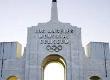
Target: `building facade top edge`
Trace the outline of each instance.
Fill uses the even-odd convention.
[[[7,42],[3,41],[5,42],[0,42],[0,44],[3,43],[3,44],[12,43],[17,43],[21,44],[17,41],[5,41]]]
[[[94,44],[109,44],[109,42],[103,42],[105,41],[101,42],[96,41],[98,42],[92,41],[89,42],[85,45]]]
[[[78,28],[78,29],[81,29],[81,27],[75,26],[74,25],[71,25],[71,23],[63,23],[63,22],[46,22],[46,23],[38,23],[37,25],[28,27],[29,30],[30,28],[40,28],[40,27],[42,28],[42,27],[47,27],[47,28],[51,26],[52,27],[52,26],[58,26],[62,28],[64,26],[64,27],[68,27],[69,28],[69,27],[76,28],[77,29]],[[55,27],[54,27],[55,28]],[[57,28],[57,27],[56,28]]]

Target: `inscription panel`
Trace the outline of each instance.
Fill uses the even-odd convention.
[[[58,52],[62,50],[63,46],[61,45],[64,45],[69,44],[70,34],[73,34],[74,32],[74,30],[72,29],[48,29],[50,30],[42,29],[38,29],[34,32],[38,35],[37,39],[39,39],[40,45],[45,45],[46,46],[45,49],[50,52]]]

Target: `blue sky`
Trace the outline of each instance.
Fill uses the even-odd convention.
[[[90,41],[106,42],[110,42],[110,0],[58,0],[58,6],[59,20],[63,22],[67,22],[71,23],[71,25],[77,26],[82,28],[82,43],[85,44],[89,42]],[[25,46],[27,37],[27,27],[35,26],[36,25],[40,22],[46,22],[50,20],[50,14],[51,4],[51,0],[0,0],[0,42],[9,41],[7,42],[14,41],[18,41],[23,45]]]

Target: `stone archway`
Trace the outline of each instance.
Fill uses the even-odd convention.
[[[20,80],[15,76],[10,76],[6,79],[9,80]]]
[[[101,78],[97,76],[92,76],[91,75],[90,80],[101,80]]]
[[[61,78],[62,80],[66,80],[66,63],[63,57],[61,56],[56,54],[51,54],[51,55],[49,55],[43,60],[43,64],[42,64],[42,77],[43,79],[42,80],[52,80],[52,79],[45,79],[47,77],[47,73],[45,73],[46,72],[45,70],[47,70],[47,68],[49,68],[49,66],[51,66],[54,65],[54,69],[53,70],[54,72],[56,72],[54,71],[55,68],[57,68],[57,70],[60,70],[60,69],[63,70],[63,71],[60,72],[64,72],[62,74],[63,75],[63,78]],[[52,74],[54,75],[53,72],[48,72],[48,76],[49,74],[52,76]],[[57,78],[59,76],[53,77],[53,80],[54,78],[59,79]],[[58,68],[57,65],[59,65],[59,69]],[[56,71],[59,72],[59,71]],[[58,73],[56,75],[57,75]],[[55,66],[56,66],[56,67]],[[62,69],[61,68],[62,68]]]

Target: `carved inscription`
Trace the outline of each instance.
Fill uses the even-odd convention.
[[[73,34],[74,30],[73,32],[73,29],[52,29],[48,30],[42,29],[38,29],[34,32],[37,34],[38,34],[38,39],[40,40],[40,44],[43,45],[48,45],[46,46],[46,50],[48,50],[50,52],[54,52],[52,51],[57,52],[58,52],[62,50],[62,44],[66,44],[64,45],[69,44],[69,38],[70,36],[68,35]]]
[[[69,34],[72,34],[73,33],[73,29],[54,29],[48,30],[42,29],[38,29],[34,32],[36,33],[40,36],[37,37],[40,39],[40,44],[68,44],[69,42],[68,38],[69,40]]]
[[[38,29],[34,32],[37,33],[55,33],[64,34],[68,34],[73,33],[73,29],[54,29],[48,30],[42,29]]]

